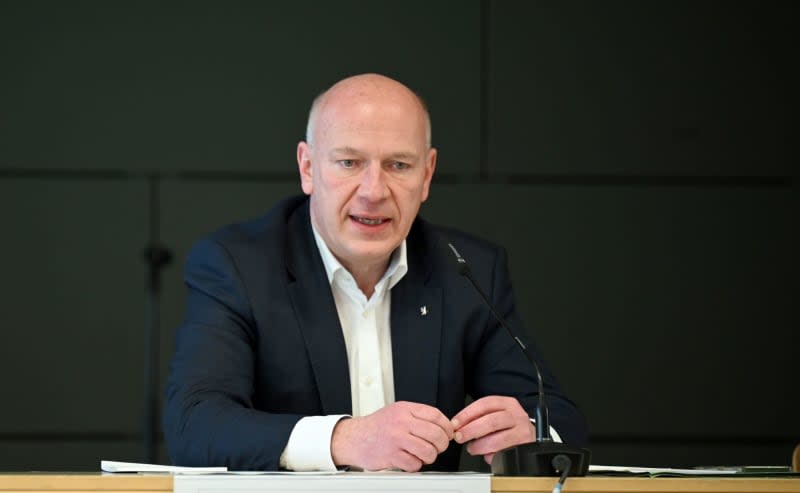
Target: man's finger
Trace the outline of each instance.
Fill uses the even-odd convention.
[[[457,443],[464,443],[481,438],[490,434],[500,431],[513,428],[516,423],[512,415],[504,411],[497,411],[481,416],[458,429],[455,433],[454,437]]]
[[[413,435],[409,435],[403,442],[401,446],[402,450],[410,454],[425,464],[430,464],[434,462],[438,456],[438,450],[434,445],[427,441]]]
[[[508,397],[496,396],[487,396],[473,402],[459,412],[451,421],[454,430],[458,430],[467,424],[489,413],[500,411],[506,409]]]
[[[513,431],[508,429],[489,434],[481,438],[471,441],[467,446],[467,450],[470,455],[483,455],[492,454],[518,444],[517,438]]]
[[[440,453],[447,449],[451,438],[439,425],[422,420],[417,420],[416,422],[409,431],[414,436],[426,441],[434,446],[439,454]]]
[[[414,472],[419,471],[423,463],[418,458],[407,452],[402,450],[397,452],[397,453],[391,462],[391,467],[397,468],[407,472]]]
[[[436,425],[444,432],[448,440],[453,437],[453,426],[450,420],[439,410],[430,406],[420,405],[411,409],[411,414],[416,418]]]

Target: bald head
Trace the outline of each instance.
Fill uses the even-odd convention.
[[[425,103],[419,96],[406,86],[388,77],[378,74],[361,74],[341,80],[315,98],[310,109],[306,132],[306,142],[311,146],[317,137],[316,132],[324,128],[341,108],[366,103],[371,104],[377,102],[389,103],[415,109],[415,113],[424,129],[428,149],[431,147],[431,127],[429,114]]]

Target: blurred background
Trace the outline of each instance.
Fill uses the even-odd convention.
[[[147,265],[142,250],[156,241],[169,249],[176,259],[163,269],[157,379],[162,386],[185,298],[181,277],[183,258],[193,241],[223,224],[257,216],[285,195],[300,193],[294,146],[303,138],[307,109],[316,94],[345,75],[373,71],[397,78],[421,93],[429,103],[439,161],[431,198],[421,211],[428,219],[474,232],[508,248],[519,308],[547,361],[589,420],[594,463],[636,465],[787,464],[800,435],[798,396],[797,211],[797,8],[794,2],[628,1],[288,1],[81,1],[5,0],[0,3],[0,404],[0,470],[97,470],[99,459],[143,461]],[[159,436],[156,459],[168,461]]]

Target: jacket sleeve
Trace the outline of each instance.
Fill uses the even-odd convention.
[[[479,346],[480,350],[476,359],[474,387],[470,393],[476,398],[488,395],[506,395],[516,397],[531,417],[535,417],[535,408],[539,400],[538,385],[533,367],[507,332],[490,314]],[[574,403],[563,393],[555,377],[547,367],[524,327],[517,311],[509,272],[506,251],[500,248],[493,264],[491,273],[487,273],[486,279],[491,287],[489,296],[497,311],[517,337],[524,343],[528,351],[540,368],[545,388],[545,401],[549,410],[550,425],[555,428],[564,442],[577,445],[587,444],[588,434],[585,418]]]
[[[279,459],[294,426],[304,416],[292,414],[273,414],[254,409],[252,399],[254,387],[256,334],[255,324],[246,291],[233,259],[222,245],[212,239],[205,239],[194,245],[187,258],[184,275],[187,294],[185,318],[177,333],[175,350],[166,386],[163,417],[164,434],[170,458],[174,464],[189,466],[226,466],[235,470],[276,470],[279,466]]]

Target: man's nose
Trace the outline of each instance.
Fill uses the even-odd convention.
[[[362,174],[361,178],[361,182],[359,186],[359,195],[371,201],[378,201],[388,196],[388,189],[384,172],[380,162],[370,162]]]

